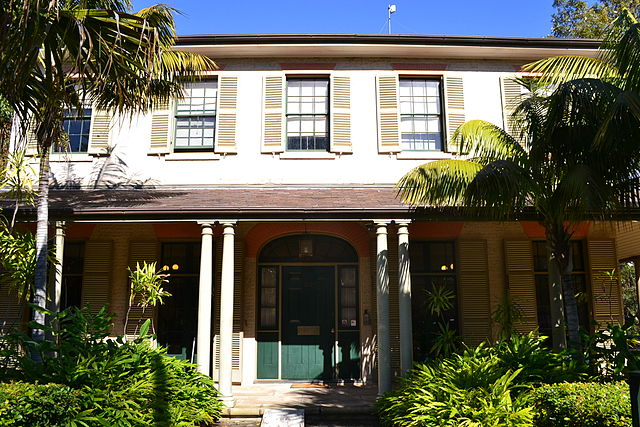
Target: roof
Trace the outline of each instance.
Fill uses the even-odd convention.
[[[210,34],[208,35],[187,35],[179,36],[176,46],[182,50],[195,51],[217,58],[264,58],[287,57],[376,57],[409,58],[490,59],[517,61],[529,61],[545,57],[567,54],[577,54],[595,57],[600,40],[589,39],[538,38],[474,36],[419,35],[339,34],[252,34],[222,35]]]
[[[139,220],[234,218],[262,219],[323,218],[329,219],[347,218],[377,217],[410,213],[413,209],[397,200],[395,190],[389,187],[290,188],[286,187],[269,187],[168,189],[107,189],[85,190],[51,190],[49,196],[50,216],[55,219],[76,219],[99,220],[120,219]],[[35,216],[35,208],[22,208],[22,213],[27,216]],[[0,207],[10,208],[13,204],[8,200],[3,200]]]

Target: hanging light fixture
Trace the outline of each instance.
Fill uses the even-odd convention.
[[[313,238],[307,234],[307,226],[304,222],[304,236],[299,239],[299,257],[304,258],[313,257]]]

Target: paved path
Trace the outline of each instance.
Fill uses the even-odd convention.
[[[240,417],[257,417],[262,415],[265,409],[272,408],[304,408],[306,415],[369,415],[373,413],[377,390],[374,385],[323,385],[280,383],[259,383],[248,386],[233,386],[233,393],[237,400],[235,408],[228,408],[223,411],[223,416]]]

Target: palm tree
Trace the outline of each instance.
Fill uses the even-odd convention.
[[[611,107],[618,89],[611,85],[589,85],[593,82],[582,81],[562,83],[549,97],[542,96],[533,83],[529,83],[532,93],[515,110],[516,129],[514,136],[486,121],[471,121],[463,124],[454,135],[462,150],[470,152],[468,157],[435,161],[416,167],[401,178],[397,186],[400,195],[404,201],[416,206],[458,206],[470,217],[499,220],[513,220],[533,215],[544,226],[549,254],[549,284],[552,320],[552,336],[555,349],[565,348],[567,331],[571,343],[577,346],[580,341],[577,302],[571,281],[564,279],[572,270],[570,244],[572,225],[580,221],[606,219],[617,207],[621,186],[635,177],[638,154],[623,149],[634,136],[624,134],[620,147],[612,148],[598,143],[597,131],[608,118],[600,113]],[[640,123],[637,118],[634,123],[637,128]]]
[[[35,131],[40,159],[37,210],[36,252],[37,258],[35,281],[34,304],[43,308],[46,304],[48,216],[49,156],[52,145],[63,143],[64,135],[62,128],[65,107],[81,108],[83,102],[90,102],[98,108],[128,115],[145,111],[182,93],[182,80],[196,78],[200,72],[214,68],[216,64],[210,59],[196,54],[171,50],[176,38],[172,7],[153,6],[136,13],[128,13],[132,3],[128,0],[3,0],[3,12],[0,17],[0,92],[23,121],[23,132],[29,124]],[[43,324],[44,314],[35,311],[33,320]],[[34,339],[43,338],[42,331],[34,329]]]

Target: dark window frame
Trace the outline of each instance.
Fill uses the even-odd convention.
[[[64,131],[68,135],[68,140],[63,144],[55,144],[53,152],[57,154],[73,153],[82,154],[88,153],[91,131],[93,109],[89,106],[84,106],[81,111],[75,108],[65,108],[62,126]],[[79,132],[70,132],[75,126],[79,126]]]

